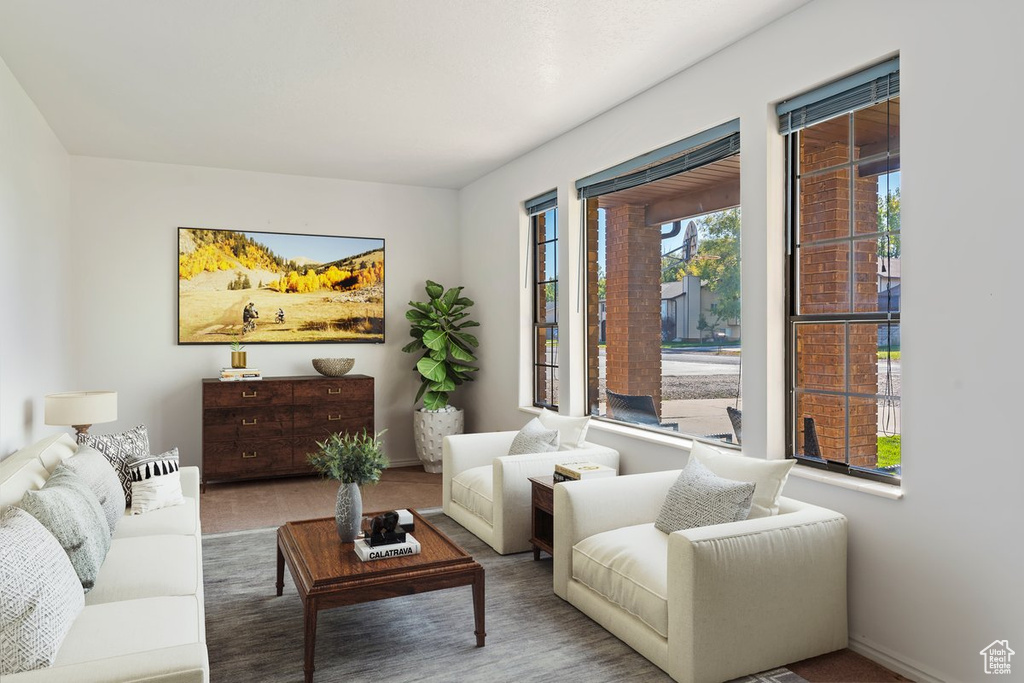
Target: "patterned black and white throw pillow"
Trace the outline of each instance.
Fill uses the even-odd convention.
[[[84,594],[81,584],[68,556],[53,535],[29,513],[17,507],[9,507],[0,518],[0,545],[3,549],[3,560],[0,564],[0,638],[0,676],[51,666],[74,621],[84,607]]]
[[[744,520],[748,517],[755,488],[754,483],[729,480],[716,475],[693,457],[669,490],[654,526],[665,533],[686,529]]]
[[[129,460],[133,458],[149,456],[150,452],[148,433],[144,424],[119,433],[98,435],[86,434],[78,434],[78,444],[89,446],[101,452],[109,461],[117,474],[124,492],[127,506],[131,504],[131,483],[128,464]]]
[[[164,453],[135,458],[129,461],[129,474],[131,479],[132,495],[131,513],[135,515],[166,507],[180,504],[184,502],[181,486],[178,450],[174,448]]]

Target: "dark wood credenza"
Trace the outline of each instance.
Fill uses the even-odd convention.
[[[360,374],[334,378],[318,376],[270,377],[257,381],[223,382],[217,379],[204,379],[202,383],[203,426],[202,437],[202,487],[212,481],[230,481],[314,474],[305,457],[317,448],[316,441],[323,441],[329,434],[337,432],[357,433],[363,430],[374,431],[374,379]]]

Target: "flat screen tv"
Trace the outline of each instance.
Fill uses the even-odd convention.
[[[178,228],[178,344],[269,343],[384,343],[385,244],[383,239],[183,227]]]

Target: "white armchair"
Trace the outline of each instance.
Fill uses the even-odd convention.
[[[847,521],[840,513],[780,497],[778,515],[696,528],[665,534],[653,527],[667,492],[679,475],[679,470],[559,484],[555,486],[553,591],[669,674],[676,682],[701,683],[731,680],[848,646],[846,579]]]
[[[507,455],[517,431],[447,436],[443,442],[443,509],[446,514],[489,545],[501,555],[531,550],[531,485],[528,478],[553,474],[555,464],[580,461],[594,462],[618,469],[619,453],[613,449],[586,442],[577,448],[533,454]]]

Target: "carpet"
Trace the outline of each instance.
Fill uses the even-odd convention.
[[[428,518],[484,566],[486,574],[486,647],[475,648],[471,591],[469,586],[322,611],[318,619],[315,680],[319,683],[375,681],[410,682],[586,681],[590,683],[633,681],[670,681],[669,676],[551,592],[551,560],[533,561],[531,553],[501,556],[438,511]],[[203,551],[207,637],[212,681],[282,682],[303,680],[303,618],[301,602],[287,569],[283,596],[275,596],[276,560],[276,528],[203,536]],[[745,683],[800,683],[805,680],[785,668],[739,679]]]

